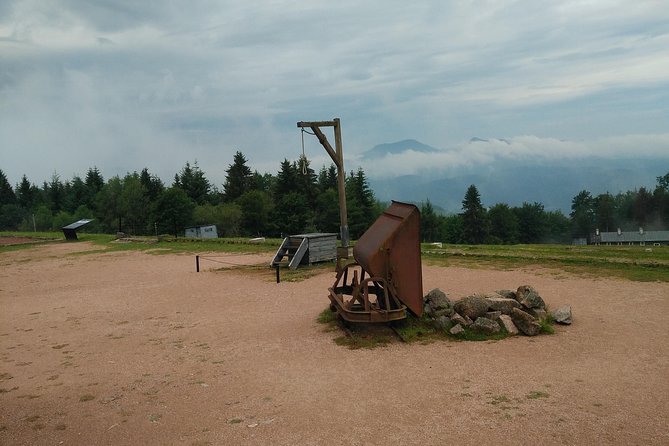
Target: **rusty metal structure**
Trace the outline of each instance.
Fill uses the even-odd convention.
[[[360,238],[353,249],[354,262],[350,263],[349,235],[346,205],[344,167],[340,118],[335,118],[331,121],[298,122],[297,127],[302,129],[309,128],[330,156],[337,169],[340,216],[341,247],[337,249],[336,279],[329,291],[331,306],[345,321],[361,323],[389,322],[406,318],[408,310],[419,317],[423,312],[422,274],[420,247],[420,212],[415,205],[394,201]],[[334,127],[335,149],[331,146],[321,129],[323,127]]]
[[[338,264],[335,282],[329,290],[330,306],[345,320],[351,322],[388,322],[406,318],[408,310],[418,316],[423,314],[423,299],[420,245],[420,214],[418,208],[414,205],[394,201],[362,236],[353,248],[353,255],[355,262],[342,266]]]

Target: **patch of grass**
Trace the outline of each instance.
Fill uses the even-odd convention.
[[[405,342],[411,342],[428,340],[432,340],[441,337],[437,330],[436,330],[428,319],[424,318],[419,319],[411,315],[408,315],[407,319],[399,323],[395,326],[398,333]]]
[[[155,423],[159,421],[162,417],[162,415],[160,414],[151,414],[149,417],[149,421],[153,423]]]
[[[296,269],[282,268],[280,271],[280,278],[282,282],[299,282],[303,281],[327,271],[334,271],[335,262],[322,262],[317,264],[306,266],[302,266]]]
[[[243,419],[237,418],[230,418],[232,419],[228,419],[227,422],[229,424],[238,424],[243,422]]]
[[[452,338],[464,341],[481,341],[500,340],[508,337],[508,333],[503,329],[499,332],[495,334],[490,335],[484,334],[474,331],[469,328],[464,328],[464,332],[458,335],[448,335]]]
[[[85,394],[81,396],[80,396],[79,400],[80,402],[84,402],[91,401],[95,399],[95,396],[90,394]]]
[[[333,311],[332,311],[330,307],[328,307],[319,314],[317,318],[318,323],[325,324],[332,324],[337,322],[337,313]]]
[[[527,399],[531,399],[548,398],[549,396],[550,395],[546,392],[540,391],[530,391],[526,396]]]
[[[554,334],[555,330],[552,324],[548,318],[543,318],[539,320],[539,322],[541,329],[541,333],[548,334]]]
[[[669,281],[669,250],[664,247],[654,247],[650,250],[642,246],[582,246],[560,245],[445,245],[441,248],[436,248],[430,245],[423,245],[423,259],[429,263],[444,266],[461,266],[472,268],[516,269],[518,268],[539,266],[582,276],[607,277],[613,276],[635,281]]]
[[[341,336],[334,339],[335,343],[338,345],[346,346],[351,349],[372,349],[389,344],[392,340],[391,336],[375,334],[368,336],[363,336],[354,333],[353,336]]]
[[[504,403],[510,403],[511,401],[506,395],[502,394],[503,395],[494,396],[490,402],[490,404],[495,405],[501,404]]]
[[[55,425],[54,429],[57,430],[61,431],[66,430],[67,426],[63,423],[58,423],[60,424]]]

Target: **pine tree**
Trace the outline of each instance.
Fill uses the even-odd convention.
[[[463,213],[459,214],[463,217],[463,222],[462,237],[464,243],[473,244],[479,244],[484,243],[489,233],[489,227],[486,212],[481,203],[479,192],[475,185],[470,185],[465,194],[462,204]]]
[[[378,213],[375,205],[376,201],[367,181],[366,176],[362,168],[359,168],[357,172],[351,172],[350,175],[346,180],[346,193],[348,218],[350,238],[355,239],[360,237],[374,221],[377,217]]]
[[[294,191],[304,196],[306,202],[310,209],[314,209],[318,193],[317,178],[314,170],[310,167],[310,163],[304,155],[301,155],[295,166],[296,171],[298,172],[296,180],[296,189]]]
[[[231,163],[226,171],[226,180],[224,186],[224,195],[226,201],[231,202],[242,196],[245,192],[249,191],[251,175],[252,176],[250,168],[246,165],[247,161],[244,155],[239,151],[237,151],[234,156],[232,165]]]
[[[6,204],[16,204],[16,197],[15,193],[10,184],[4,172],[0,168],[0,206]]]
[[[280,200],[282,196],[284,196],[296,191],[298,188],[298,174],[296,166],[294,163],[290,163],[286,158],[281,163],[280,170],[277,174],[276,180],[274,185],[273,196],[275,201]]]
[[[595,230],[595,219],[594,200],[589,192],[585,190],[581,190],[572,200],[571,211],[570,215],[572,223],[572,236],[578,238],[588,237]]]
[[[20,206],[27,210],[31,209],[36,205],[36,201],[38,193],[38,188],[30,183],[25,174],[22,177],[21,182],[17,185],[16,190],[17,201]]]
[[[420,220],[420,226],[421,238],[423,242],[431,242],[438,241],[439,237],[439,219],[429,199],[421,205]]]
[[[140,181],[143,187],[146,189],[148,198],[149,198],[150,202],[154,202],[158,197],[165,189],[164,185],[161,179],[154,175],[150,174],[147,168],[143,168],[140,174]]]
[[[520,236],[519,222],[516,213],[505,203],[498,203],[491,207],[488,212],[490,224],[490,234],[493,243],[515,244],[519,242]]]
[[[198,204],[202,204],[207,201],[211,186],[204,174],[195,161],[193,166],[191,167],[188,161],[183,169],[175,177],[175,182],[174,186],[182,189],[188,196],[193,201]]]

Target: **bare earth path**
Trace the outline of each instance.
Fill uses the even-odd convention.
[[[271,269],[263,276],[231,270],[195,273],[193,255],[156,255],[134,252],[70,255],[94,247],[80,243],[47,245],[0,255],[0,445],[135,445],[271,444],[275,445],[598,444],[669,444],[669,284],[556,276],[543,270],[495,271],[424,266],[424,289],[439,287],[455,298],[471,293],[532,284],[552,307],[571,302],[576,320],[571,327],[558,327],[555,336],[520,337],[494,342],[437,342],[426,345],[400,343],[373,350],[349,350],[332,342],[338,332],[325,332],[315,318],[327,306],[326,291],[334,275],[329,272],[298,283],[274,283]],[[230,256],[230,263],[267,263],[269,256]]]

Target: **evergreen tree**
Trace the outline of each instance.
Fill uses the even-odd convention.
[[[147,196],[150,202],[155,202],[160,195],[165,189],[164,185],[161,179],[154,175],[150,174],[147,168],[143,168],[140,174],[140,181],[143,187],[145,188]]]
[[[211,186],[204,174],[195,161],[193,167],[187,162],[183,169],[175,177],[175,181],[174,186],[182,189],[188,196],[193,201],[198,204],[202,204],[207,201]]]
[[[30,183],[25,174],[22,177],[21,182],[17,185],[16,189],[17,203],[23,208],[27,210],[31,210],[36,206],[39,190],[36,186]]]
[[[112,232],[116,231],[123,232],[123,213],[122,204],[123,182],[118,176],[112,177],[96,195],[96,203],[95,208],[97,209],[96,216],[102,226],[103,230]]]
[[[546,231],[547,227],[543,204],[537,202],[531,203],[524,202],[520,208],[514,208],[514,212],[518,218],[519,232],[520,234],[519,239],[521,243],[529,244],[542,242],[546,236]]]
[[[84,182],[79,176],[75,175],[71,182],[66,183],[64,190],[65,197],[64,200],[64,209],[70,213],[73,213],[80,205],[88,203],[89,193],[88,188]]]
[[[440,224],[440,238],[445,242],[453,244],[463,243],[463,230],[464,224],[462,215],[457,214],[455,215],[447,216],[441,219]]]
[[[196,205],[180,187],[170,187],[163,192],[158,198],[155,205],[156,222],[160,232],[169,232],[178,237],[179,232],[191,223],[194,209]]]
[[[23,208],[17,204],[11,203],[13,204],[4,204],[0,205],[0,230],[17,230],[25,215],[25,212]]]
[[[310,216],[309,207],[306,199],[303,194],[296,192],[292,192],[280,197],[275,206],[273,216],[273,220],[276,232],[283,236],[303,233],[305,229]]]
[[[120,210],[125,219],[127,228],[133,234],[143,233],[147,228],[147,217],[149,206],[148,192],[142,183],[139,175],[135,172],[132,174],[127,174],[123,181],[123,185],[120,200]]]
[[[639,227],[646,227],[649,222],[651,213],[653,209],[653,201],[652,196],[645,187],[641,187],[638,191],[635,198],[633,206],[633,214],[634,220]]]
[[[432,242],[439,241],[440,237],[439,230],[439,219],[429,199],[421,205],[420,220],[420,226],[421,238],[423,242]]]
[[[295,166],[295,170],[298,172],[296,180],[296,188],[294,191],[302,195],[305,199],[309,209],[314,209],[318,193],[317,178],[314,170],[310,167],[310,163],[304,155],[301,155]]]
[[[239,150],[234,154],[233,162],[226,171],[226,180],[224,186],[224,194],[226,201],[231,202],[242,196],[246,192],[249,190],[251,175],[252,177],[250,168],[246,165],[247,161],[244,155]]]
[[[596,227],[600,229],[600,231],[612,231],[616,230],[615,213],[615,206],[614,199],[608,192],[605,194],[601,194],[594,198],[595,223]]]
[[[265,234],[269,227],[269,217],[272,210],[270,195],[263,191],[257,190],[251,190],[239,197],[236,202],[240,207],[242,211],[242,232],[248,235],[259,236]]]
[[[280,170],[277,174],[276,180],[274,184],[273,196],[275,201],[279,200],[283,197],[298,190],[298,172],[295,164],[290,162],[286,159],[280,164]]]
[[[64,208],[65,194],[65,188],[60,179],[59,175],[54,172],[46,190],[45,190],[49,205],[52,212],[56,213]]]
[[[490,225],[490,231],[491,241],[494,243],[515,244],[519,242],[520,236],[519,222],[516,214],[506,203],[498,203],[489,209],[488,214]]]
[[[668,192],[669,192],[669,173],[668,171],[665,175],[657,177],[657,187],[661,188]]]
[[[318,195],[316,199],[314,221],[314,225],[318,232],[333,233],[339,233],[340,227],[340,213],[338,195],[337,189],[329,188]]]
[[[330,164],[330,166],[328,167],[323,166],[319,172],[317,181],[318,187],[320,192],[324,192],[331,188],[337,190],[338,186],[337,172],[334,164]]]
[[[364,233],[379,215],[374,195],[368,184],[366,177],[362,168],[359,168],[357,172],[351,172],[350,176],[346,179],[346,193],[348,217],[349,231],[351,239],[357,239]]]
[[[480,196],[478,191],[475,185],[470,185],[465,194],[462,204],[462,210],[463,226],[462,237],[464,243],[473,244],[480,244],[485,242],[489,233],[489,227],[486,212],[481,203]]]
[[[0,168],[0,205],[11,204],[16,204],[16,197],[15,193],[10,184],[4,172]]]
[[[274,178],[270,173],[260,174],[257,170],[252,174],[249,185],[249,190],[259,190],[264,191],[268,193],[272,192],[274,185]]]
[[[594,232],[595,221],[594,200],[590,193],[585,190],[581,190],[572,200],[570,217],[572,222],[572,237],[583,238],[587,237]]]
[[[97,167],[93,167],[88,169],[84,182],[88,189],[88,200],[86,204],[90,207],[93,208],[95,204],[96,196],[102,189],[105,185],[105,181]]]

